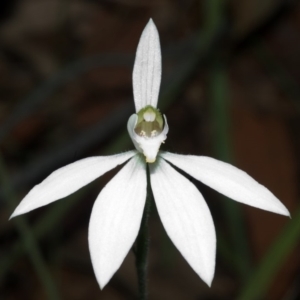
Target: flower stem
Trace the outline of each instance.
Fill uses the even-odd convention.
[[[147,197],[146,201],[143,215],[141,225],[137,239],[136,244],[135,252],[136,260],[136,266],[138,278],[139,297],[137,298],[140,300],[146,300],[148,295],[147,290],[147,271],[148,263],[147,259],[149,247],[149,240],[148,221],[150,213],[151,203],[152,199],[152,195],[150,185],[148,179],[148,184]],[[146,173],[149,174],[149,172]]]

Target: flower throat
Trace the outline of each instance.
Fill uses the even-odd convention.
[[[163,128],[163,119],[161,114],[158,109],[155,108],[149,105],[142,109],[137,113],[138,117],[138,120],[136,125],[134,129],[135,133],[139,135],[139,136],[148,137],[150,138],[158,135],[162,132]]]

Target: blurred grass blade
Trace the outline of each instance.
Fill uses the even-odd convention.
[[[299,85],[297,81],[284,65],[280,63],[279,59],[277,59],[273,52],[268,49],[268,45],[261,39],[257,38],[257,39],[253,48],[254,53],[259,60],[260,63],[265,69],[268,74],[272,79],[289,99],[293,101],[295,107],[299,113],[300,107],[300,102],[299,104],[300,94],[300,90]]]
[[[222,160],[228,162],[232,162],[232,152],[230,147],[229,130],[228,93],[228,83],[227,74],[223,63],[219,64],[220,56],[223,60],[227,57],[218,50],[214,50],[211,58],[209,78],[209,92],[212,103],[211,108],[212,123],[214,124],[214,147],[217,157]],[[224,259],[234,267],[244,279],[250,274],[250,258],[243,221],[240,208],[236,203],[221,196],[224,200],[222,202],[226,216],[226,220],[229,225],[231,240],[228,244],[219,230],[218,235],[219,245],[218,250]],[[226,25],[225,4],[223,0],[205,0],[203,4],[204,29],[199,40],[199,47],[202,43],[202,51],[207,51],[212,48],[226,50],[222,45],[222,41],[221,37],[226,34],[228,29]],[[206,54],[211,56],[211,50]],[[234,251],[230,250],[234,244]]]
[[[228,103],[229,98],[228,91],[228,81],[226,69],[224,65],[215,61],[210,69],[209,85],[211,100],[211,108],[212,120],[214,128],[214,147],[217,157],[223,161],[228,162],[232,162],[233,160],[231,148],[230,143],[231,145],[229,134],[230,121]],[[238,256],[235,263],[238,268],[240,275],[245,279],[249,276],[251,268],[250,261],[250,256],[244,222],[242,216],[240,204],[239,204],[224,196],[220,196],[222,199],[222,204],[224,208],[227,224],[228,224],[231,237],[231,243],[233,246],[235,255]]]
[[[288,223],[267,254],[256,270],[252,275],[250,280],[245,285],[237,299],[242,300],[247,300],[264,299],[267,291],[271,284],[275,274],[276,274],[284,263],[287,257],[291,252],[294,247],[299,243],[300,233],[300,206],[292,219],[288,221]]]
[[[46,293],[49,300],[56,300],[60,299],[59,295],[54,282],[49,272],[40,252],[39,248],[27,222],[24,216],[16,217],[13,221],[16,227],[20,234],[25,247],[27,251],[28,256],[32,263],[35,269],[37,274],[43,285]],[[0,179],[1,185],[4,190],[4,195],[8,205],[12,208],[15,208],[17,202],[16,201],[14,193],[10,187],[10,183],[8,182],[8,178],[6,170],[1,154],[0,155]]]
[[[224,63],[219,63],[220,57],[224,60],[224,54],[217,51],[213,61],[210,67],[209,80],[209,92],[211,99],[211,112],[214,131],[214,147],[217,157],[223,161],[228,162],[233,162],[229,133],[230,119],[228,105],[229,100],[228,85],[228,77]],[[233,245],[233,257],[236,257],[234,264],[239,272],[239,275],[246,279],[250,272],[251,267],[250,262],[250,257],[244,223],[239,205],[223,196],[219,196],[222,198],[222,202],[226,217],[226,221],[229,227],[231,239],[230,244]],[[214,43],[213,39],[221,28],[225,27],[224,1],[220,0],[205,0],[205,22],[206,40]],[[220,47],[224,52],[225,47]],[[224,252],[224,256],[227,257],[226,252]]]
[[[38,221],[32,228],[31,230],[36,239],[40,239],[48,233],[56,229],[55,227],[59,227],[59,222],[61,222],[70,208],[78,201],[82,198],[85,193],[89,190],[88,187],[83,190],[71,195],[67,202],[67,198],[64,205],[58,204],[50,206],[46,213]],[[21,256],[26,249],[25,245],[21,240],[16,240],[9,252],[5,257],[1,257],[0,262],[0,281],[1,283],[6,274],[12,266],[12,265],[19,256]]]

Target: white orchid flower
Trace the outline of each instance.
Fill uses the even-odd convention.
[[[150,163],[150,180],[158,212],[164,227],[171,240],[196,273],[210,286],[214,275],[216,247],[216,235],[211,213],[202,195],[192,183],[174,169],[169,163],[181,169],[198,180],[233,200],[276,213],[289,216],[289,211],[271,192],[244,172],[229,164],[204,156],[181,155],[158,151],[166,138],[168,127],[166,117],[162,117],[157,107],[161,76],[161,57],[159,37],[155,24],[150,19],[141,36],[137,50],[133,73],[133,88],[136,113],[129,118],[128,131],[137,151],[131,151],[107,157],[92,157],[80,160],[57,170],[30,191],[15,210],[11,217],[23,214],[67,196],[119,165],[129,160],[121,170],[103,189],[95,201],[89,224],[89,247],[93,266],[100,288],[104,287],[122,263],[138,235],[145,203],[147,182],[146,175],[146,163]]]

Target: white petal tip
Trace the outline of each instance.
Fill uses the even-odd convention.
[[[104,272],[97,273],[96,271],[95,273],[97,281],[101,290],[103,290],[107,284],[108,284],[112,277],[113,277],[114,273],[109,272],[102,270]]]
[[[291,218],[291,214],[290,213],[286,208],[285,211],[281,214],[290,218]]]
[[[278,199],[278,201],[280,205],[280,207],[277,207],[277,209],[273,211],[271,209],[270,211],[281,215],[286,216],[290,218],[291,218],[291,216],[289,211]]]
[[[100,274],[96,272],[95,271],[96,278],[99,286],[102,291],[104,288],[108,283],[111,279],[113,275],[113,273],[108,274],[107,272],[102,272],[106,274]]]
[[[21,201],[19,205],[17,206],[12,214],[9,219],[10,220],[15,217],[20,216],[18,215],[22,215],[29,212],[33,209],[28,206],[29,205],[24,205],[24,202]]]
[[[105,286],[106,286],[108,281],[103,281],[101,284],[99,281],[99,286],[101,290],[103,290]]]
[[[154,26],[156,28],[155,24],[152,18],[150,18],[147,24],[148,25],[150,26]]]
[[[25,213],[26,212],[19,211],[18,206],[9,218],[9,220],[10,220],[15,217]]]
[[[208,281],[204,281],[208,286],[210,289],[212,284],[212,279]]]
[[[16,214],[14,213],[9,217],[9,221],[10,220],[16,216]]]
[[[210,288],[212,284],[212,282],[214,278],[214,269],[210,271],[209,270],[209,274],[204,274],[203,269],[202,267],[201,272],[201,274],[198,268],[198,270],[191,265],[193,269],[203,282]]]
[[[159,33],[158,34],[158,30],[152,18],[150,18],[144,29],[143,35],[144,34],[149,40],[153,34],[158,37]],[[159,45],[158,45],[159,47],[161,46]]]
[[[211,287],[214,276],[214,267],[213,270],[209,272],[211,274],[203,274],[203,271],[201,275],[198,273],[199,276],[203,281],[205,283],[209,286],[207,287]]]
[[[285,213],[283,214],[286,216],[290,218],[291,218],[291,216],[290,212],[286,209]]]

